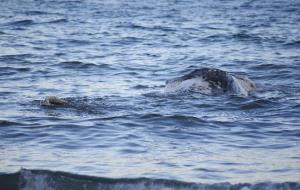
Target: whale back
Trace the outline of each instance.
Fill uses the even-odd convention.
[[[254,82],[249,79],[245,76],[231,74],[225,71],[219,69],[205,68],[200,68],[202,69],[197,69],[181,77],[179,77],[166,81],[165,92],[188,91],[192,90],[197,91],[203,94],[211,94],[230,93],[239,94],[247,96],[249,92],[254,90],[255,86]]]

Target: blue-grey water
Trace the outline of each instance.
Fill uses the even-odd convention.
[[[73,189],[65,184],[75,185],[74,179],[88,180],[75,186],[80,189],[242,189],[300,189],[300,1],[296,0],[185,0],[181,1],[171,0],[160,1],[150,0],[102,0],[65,1],[61,0],[0,0],[0,173],[0,189],[13,188],[5,179],[11,178],[16,187],[23,189]],[[257,90],[249,96],[229,95],[208,96],[196,93],[164,94],[165,81],[202,67],[211,67],[244,74],[256,82]],[[40,105],[40,101],[51,94],[72,102],[70,107],[46,107]],[[91,179],[85,176],[105,177],[95,178],[96,182],[91,185]],[[59,180],[71,177],[68,183]],[[50,171],[59,171],[67,173],[54,173]]]

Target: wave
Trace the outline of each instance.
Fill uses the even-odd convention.
[[[268,70],[272,69],[274,70],[285,69],[289,67],[288,65],[281,64],[265,63],[261,63],[263,64],[259,64],[251,65],[248,67],[254,70]]]
[[[85,63],[80,61],[64,61],[59,63],[59,66],[62,66],[64,68],[74,69],[83,68],[81,69],[93,68],[110,69],[111,69],[110,65],[102,63],[102,64],[89,63]]]
[[[3,71],[9,71],[24,72],[32,70],[31,69],[27,67],[1,67],[0,65],[0,70]]]
[[[263,40],[262,38],[256,35],[252,34],[245,33],[243,32],[238,32],[240,33],[228,34],[215,34],[209,35],[199,40],[201,41],[218,42],[226,41],[228,40],[232,40],[244,42],[262,42]]]
[[[50,14],[48,12],[35,10],[30,10],[32,11],[25,11],[24,13],[28,15],[39,15]]]
[[[236,33],[226,33],[214,34],[210,34],[199,39],[199,41],[204,42],[228,42],[228,40],[232,41],[232,42],[251,43],[259,44],[263,43],[280,44],[284,43],[283,39],[275,37],[269,36],[265,36],[261,34],[257,33],[238,32]],[[297,44],[297,41],[295,42],[292,42],[292,45],[288,44],[285,45],[289,46],[295,46],[295,44],[294,43],[299,46],[299,44]]]
[[[118,45],[130,45],[143,42],[145,40],[144,38],[132,37],[123,37],[125,38],[118,39],[114,41],[113,40],[113,44]]]
[[[140,178],[123,178],[119,179],[99,177],[95,177],[83,175],[79,175],[63,172],[55,172],[47,170],[32,170],[22,169],[18,172],[10,174],[0,174],[0,184],[2,190],[49,190],[47,189],[58,190],[62,189],[66,190],[70,189],[75,190],[115,190],[127,190],[131,189],[138,190],[158,190],[162,189],[175,190],[247,190],[300,190],[300,183],[292,182],[275,183],[269,182],[265,182],[253,184],[247,183],[232,184],[228,183],[203,184],[199,183],[190,183],[181,181],[162,179]]]
[[[35,23],[33,20],[29,19],[24,19],[26,20],[20,20],[7,23],[7,25],[18,26],[27,26],[31,25]]]
[[[59,39],[60,43],[60,44],[65,46],[70,47],[74,45],[78,46],[81,45],[81,46],[85,45],[89,45],[95,43],[92,41],[80,39]]]
[[[175,32],[176,30],[176,29],[171,27],[158,25],[150,26],[144,26],[139,24],[131,23],[121,23],[121,24],[116,27],[119,28],[123,28],[136,29],[152,31],[160,31],[171,32]]]
[[[90,66],[94,66],[94,64],[90,63],[86,63],[79,61],[62,61],[64,62],[60,62],[59,65],[64,67],[65,68],[86,68]]]
[[[146,89],[151,88],[147,85],[136,85],[132,88],[137,89],[139,90],[140,89]]]
[[[267,106],[272,104],[272,101],[260,99],[261,100],[256,100],[247,102],[241,105],[240,108],[243,110],[255,109],[267,107]]]
[[[60,19],[52,20],[44,23],[50,23],[48,24],[52,23],[50,24],[57,23],[63,23],[68,22],[68,20],[64,18]]]
[[[32,58],[33,56],[33,54],[13,54],[9,55],[4,55],[0,56],[0,61],[6,62],[7,61],[18,60],[22,60],[28,58]]]
[[[59,18],[61,19],[56,19],[48,21],[41,22],[37,22],[33,20],[29,19],[20,20],[16,21],[9,22],[3,25],[5,26],[22,27],[30,26],[38,24],[46,24],[63,23],[68,22],[68,20],[64,18]]]
[[[13,125],[16,125],[20,123],[18,123],[6,120],[0,120],[0,127],[5,127]]]
[[[284,44],[285,46],[292,47],[298,47],[296,48],[300,47],[300,40],[296,40],[294,41],[288,42]]]
[[[206,123],[206,121],[200,118],[194,116],[182,115],[178,114],[174,115],[164,115],[152,113],[148,113],[150,114],[144,114],[139,117],[140,121],[143,122],[152,123],[157,125],[160,124],[171,124],[175,126],[176,125],[180,123],[180,124],[190,126],[198,126],[204,123]]]
[[[0,73],[3,74],[17,73],[22,72],[27,72],[31,70],[30,68],[26,67],[1,67],[0,65]]]

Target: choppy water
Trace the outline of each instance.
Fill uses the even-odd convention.
[[[91,188],[108,189],[163,189],[202,189],[299,189],[300,171],[300,1],[269,0],[209,1],[199,0],[174,1],[134,0],[116,1],[108,0],[101,1],[91,0],[77,1],[49,0],[0,0],[0,159],[1,185],[5,190],[6,178],[23,168],[37,170],[22,170],[15,174],[22,179],[11,178],[18,183],[30,176],[23,189],[31,189],[31,185],[43,180],[35,175],[57,176],[46,170],[68,172],[67,176],[75,174],[103,177],[108,181],[112,178],[121,178],[117,186],[85,186]],[[244,74],[256,82],[259,90],[247,97],[228,95],[208,96],[195,93],[175,94],[163,94],[165,80],[185,74],[200,67],[212,67]],[[38,102],[49,95],[55,95],[73,102],[71,107],[42,107]],[[56,186],[44,184],[44,188],[61,189]],[[130,178],[132,186],[125,186],[126,178]],[[133,185],[140,179],[144,186]],[[206,187],[199,184],[214,184]],[[249,185],[228,185],[246,183]]]

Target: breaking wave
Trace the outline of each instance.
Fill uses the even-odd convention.
[[[287,182],[279,183],[265,182],[253,184],[247,183],[232,184],[228,183],[203,184],[199,183],[191,183],[173,180],[144,178],[123,178],[119,179],[87,176],[61,172],[56,172],[45,170],[32,170],[22,169],[18,172],[10,174],[4,174],[0,175],[0,182],[2,190],[53,190],[67,189],[78,190],[127,190],[131,189],[140,190],[202,190],[300,190],[300,184],[295,182]]]

